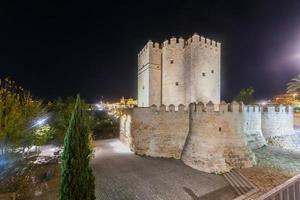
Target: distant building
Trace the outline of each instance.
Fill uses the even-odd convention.
[[[287,104],[295,106],[300,106],[300,101],[296,99],[297,95],[296,93],[294,94],[285,94],[275,95],[277,96],[273,97],[272,102],[274,104]]]

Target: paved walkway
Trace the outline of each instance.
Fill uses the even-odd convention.
[[[233,199],[235,193],[225,180],[223,176],[210,174],[197,171],[185,165],[180,160],[158,158],[142,157],[135,155],[131,152],[117,139],[101,140],[96,141],[96,146],[95,157],[92,162],[92,166],[96,179],[96,194],[97,200],[185,200],[191,200],[195,199],[200,200],[223,200]]]

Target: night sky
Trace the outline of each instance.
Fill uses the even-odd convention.
[[[137,77],[137,54],[149,39],[156,42],[162,42],[171,36],[187,38],[195,32],[206,37],[222,42],[222,98],[228,100],[237,94],[240,89],[252,85],[256,90],[256,98],[261,99],[268,98],[285,90],[286,84],[290,79],[300,73],[300,0],[268,0],[230,1],[226,0],[214,1],[181,1],[177,0],[167,1],[143,1],[125,0],[123,1],[97,1],[97,3],[87,3],[88,1],[73,1],[69,3],[59,3],[42,1],[31,3],[24,1],[20,4],[14,3],[8,4],[0,3],[0,78],[9,76],[25,88],[30,90],[33,95],[48,100],[59,96],[64,97],[79,93],[90,102],[95,102],[102,96],[107,99],[112,99],[122,97],[136,97]]]

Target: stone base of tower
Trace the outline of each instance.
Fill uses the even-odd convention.
[[[201,140],[199,136],[195,135],[190,137],[190,140],[187,144],[184,150],[181,158],[184,163],[189,166],[195,169],[209,173],[224,173],[236,168],[246,168],[251,167],[256,164],[255,157],[254,153],[247,147],[230,145],[231,144],[224,145],[220,144],[216,145],[199,143],[197,141]]]
[[[246,135],[248,144],[251,149],[257,149],[262,147],[266,145],[267,145],[267,143],[261,131],[257,131],[255,132],[247,133]]]

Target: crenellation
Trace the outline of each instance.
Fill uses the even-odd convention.
[[[213,47],[216,47],[216,41],[212,40],[211,42]]]
[[[170,45],[178,44],[177,43],[177,38],[173,37],[170,39]]]
[[[184,112],[185,110],[185,105],[181,104],[178,106],[178,111],[180,112]]]
[[[203,36],[201,36],[200,39],[201,43],[203,43],[204,45],[206,38]]]
[[[196,32],[192,37],[191,42],[196,44],[200,42],[200,37]]]
[[[170,44],[169,40],[165,40],[163,43],[163,47],[165,47],[169,44]]]
[[[233,101],[230,105],[229,107],[231,112],[235,112],[236,113],[241,111],[241,107],[242,107],[240,104],[235,101]]]
[[[175,105],[171,104],[167,107],[170,109],[167,109],[171,112],[175,112]]]
[[[163,103],[161,106],[160,104],[159,111],[161,111],[165,112],[166,111],[166,107]]]
[[[206,105],[205,109],[204,110],[209,113],[215,112],[214,111],[214,105],[212,101],[209,101]]]
[[[212,41],[208,38],[207,37],[205,43],[210,46],[211,44],[212,46],[211,42]]]
[[[158,111],[157,105],[154,104],[150,107],[152,111]]]
[[[183,38],[181,36],[178,40],[179,45],[182,49],[183,48],[185,47],[185,42]]]
[[[228,112],[229,111],[229,107],[227,103],[225,101],[221,101],[220,106],[219,104],[219,109],[220,113],[224,113],[223,114]]]
[[[246,105],[245,107],[244,105],[243,111],[250,112],[261,112],[261,107],[256,105]]]
[[[198,112],[204,112],[205,111],[205,107],[203,103],[202,102],[198,102],[195,106],[196,106],[195,111]]]

